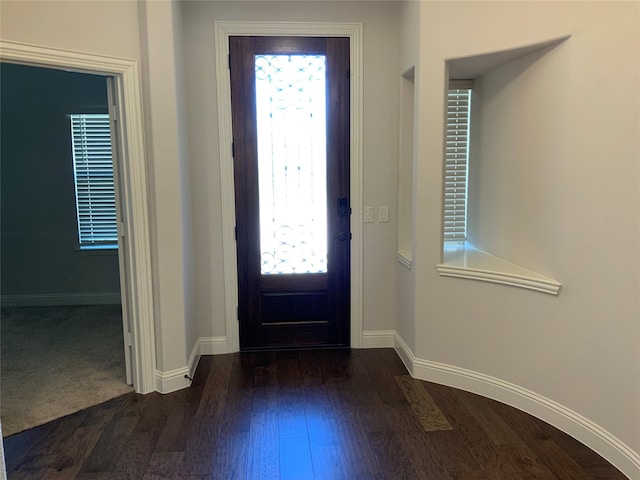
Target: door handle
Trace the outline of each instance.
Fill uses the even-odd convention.
[[[337,199],[338,201],[338,205],[337,212],[339,217],[344,217],[348,216],[351,212],[351,210],[349,206],[349,198],[347,197],[341,197]]]
[[[348,239],[351,239],[351,235],[350,233],[342,232],[336,235],[336,239],[340,241],[344,241]]]

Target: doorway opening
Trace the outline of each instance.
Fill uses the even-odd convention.
[[[2,301],[2,412],[3,434],[9,435],[133,391],[129,345],[125,343],[130,331],[126,309],[122,309],[120,268],[117,197],[117,146],[110,126],[115,113],[110,111],[111,79],[96,75],[6,63],[0,65],[2,96],[2,200],[1,231]]]
[[[349,284],[346,288],[350,297],[349,314],[349,343],[352,348],[359,348],[363,345],[362,318],[362,265],[363,243],[362,208],[362,124],[363,120],[362,101],[363,88],[362,79],[362,23],[334,23],[320,24],[285,22],[215,22],[218,109],[219,127],[220,166],[222,193],[222,228],[224,257],[226,336],[228,351],[235,351],[240,349],[238,313],[240,305],[238,298],[238,269],[235,230],[236,222],[234,175],[231,95],[229,64],[229,39],[234,36],[317,37],[341,37],[349,39],[349,145],[349,205],[351,212],[348,231],[351,235],[349,266]],[[331,210],[336,211],[338,207],[333,205]]]
[[[240,341],[241,349],[297,347],[349,347],[350,215],[349,184],[349,39],[341,37],[250,37],[230,36],[230,66],[235,179]]]
[[[139,67],[137,61],[25,44],[0,40],[0,60],[3,62],[94,74],[112,78],[115,119],[116,146],[120,161],[119,181],[120,189],[118,196],[120,203],[119,234],[118,251],[120,255],[122,307],[129,314],[130,334],[126,341],[131,347],[131,380],[137,393],[148,393],[155,390],[155,352],[152,283],[150,251],[146,175],[140,91]]]

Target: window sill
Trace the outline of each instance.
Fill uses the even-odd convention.
[[[113,245],[111,246],[88,247],[80,248],[76,249],[76,252],[81,255],[98,256],[105,255],[109,255],[109,256],[118,254],[118,245]]]
[[[397,261],[411,271],[412,267],[412,252],[407,250],[399,250],[396,254]]]
[[[445,244],[444,251],[444,261],[437,266],[438,273],[442,276],[457,277],[502,284],[533,290],[558,296],[561,284],[555,280],[477,249],[467,242],[458,244]]]

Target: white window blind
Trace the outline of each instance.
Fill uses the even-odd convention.
[[[466,241],[467,216],[468,163],[470,119],[471,81],[451,81],[449,85],[447,107],[447,117],[445,167],[444,202],[444,241]]]
[[[91,248],[117,246],[117,226],[110,129],[108,114],[72,114],[71,119],[72,147],[75,183],[78,227],[80,248]]]

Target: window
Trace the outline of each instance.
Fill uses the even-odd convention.
[[[110,128],[108,114],[70,114],[77,217],[80,249],[117,248],[118,239]]]
[[[451,80],[449,84],[447,107],[447,123],[445,156],[444,235],[444,242],[457,242],[466,240],[467,226],[467,206],[468,172],[471,93],[472,81],[457,81]]]

